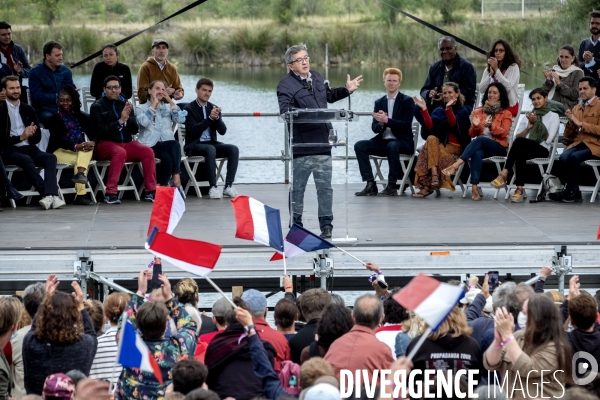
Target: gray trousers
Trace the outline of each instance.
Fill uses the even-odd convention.
[[[302,226],[302,216],[304,205],[304,194],[309,177],[312,173],[316,185],[318,205],[318,217],[321,230],[332,227],[333,214],[332,210],[333,192],[331,185],[332,173],[332,157],[327,155],[311,155],[293,159],[293,189],[292,194],[294,222]]]

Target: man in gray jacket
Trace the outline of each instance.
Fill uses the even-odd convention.
[[[309,58],[306,45],[300,44],[289,47],[285,54],[285,59],[289,72],[279,83],[277,89],[278,102],[281,114],[293,109],[318,109],[327,108],[327,103],[332,103],[347,97],[358,88],[362,80],[362,75],[352,80],[348,74],[345,87],[337,88],[330,88],[328,84],[319,73],[310,70]],[[331,186],[332,168],[331,147],[293,147],[293,179],[292,204],[293,222],[302,226],[302,218],[304,193],[308,179],[312,172],[317,191],[319,224],[322,238],[332,238],[332,213],[333,191]],[[310,144],[328,144],[329,131],[332,127],[331,123],[294,124],[293,139],[293,145]]]

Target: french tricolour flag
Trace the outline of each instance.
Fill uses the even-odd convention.
[[[148,232],[149,235],[155,226],[161,232],[165,232],[171,234],[174,230],[185,211],[185,203],[182,197],[178,192],[177,188],[173,187],[158,186],[156,189],[155,200],[152,210]]]
[[[296,224],[293,224],[285,239],[284,244],[285,258],[292,257],[304,253],[324,249],[337,247],[335,245],[323,239],[311,232]],[[271,261],[283,259],[283,253],[278,251],[271,259]]]
[[[222,246],[206,242],[194,240],[178,238],[167,233],[161,232],[155,227],[148,237],[145,248],[155,255],[177,267],[196,275],[201,276],[206,276],[212,271],[221,253]]]
[[[428,324],[432,331],[436,331],[441,324],[464,295],[464,290],[459,286],[443,283],[431,277],[421,274],[414,278],[399,292],[393,296],[394,300],[410,311],[411,310]]]
[[[234,211],[237,227],[235,237],[248,240],[252,240],[271,247],[282,252],[284,248],[280,214],[279,210],[270,207],[248,196],[239,196],[231,201]]]
[[[122,327],[118,348],[118,356],[117,354],[118,363],[125,367],[139,369],[143,371],[153,373],[162,386],[163,382],[160,367],[141,337],[138,335],[130,321],[126,320]]]

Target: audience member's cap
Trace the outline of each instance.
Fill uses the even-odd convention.
[[[168,50],[169,46],[169,45],[167,41],[163,39],[157,39],[153,41],[151,49],[152,48],[153,48],[161,44],[167,45],[166,46]]]
[[[75,391],[75,386],[72,380],[66,375],[62,373],[56,373],[58,374],[53,374],[47,377],[44,383],[43,392],[43,397],[44,399],[48,397],[58,398],[66,400],[72,399]]]
[[[467,305],[472,303],[476,296],[476,295],[480,293],[482,291],[479,289],[472,289],[466,293],[464,297],[460,300],[460,303],[463,304]],[[486,300],[486,304],[483,309],[483,311],[487,313],[491,313],[493,311],[492,300],[492,296],[489,296]]]
[[[305,395],[303,396],[303,400],[340,400],[341,396],[340,392],[338,388],[328,383],[319,383],[307,389]]]
[[[265,295],[257,290],[253,289],[249,289],[243,293],[241,297],[251,309],[253,313],[254,312],[264,311],[267,307],[267,300]]]
[[[222,297],[214,303],[212,308],[212,312],[213,316],[218,317],[225,317],[228,312],[229,311],[233,309],[233,308],[227,299],[226,299]]]

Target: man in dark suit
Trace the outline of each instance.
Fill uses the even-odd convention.
[[[221,135],[225,135],[227,129],[221,117],[221,108],[209,102],[214,85],[210,79],[202,78],[196,84],[197,99],[189,103],[185,108],[188,113],[185,123],[186,131],[186,142],[184,151],[187,156],[204,156],[210,188],[208,196],[212,199],[220,199],[221,195],[217,189],[216,164],[216,158],[227,158],[227,171],[223,196],[234,198],[239,195],[233,186],[239,159],[239,150],[237,146],[217,141],[217,132]]]
[[[400,168],[399,154],[410,154],[414,152],[414,140],[411,126],[414,113],[414,102],[412,98],[403,94],[399,90],[402,80],[402,72],[395,68],[388,68],[383,73],[383,80],[386,91],[386,95],[375,101],[373,116],[372,129],[376,136],[369,140],[362,140],[357,142],[354,147],[363,181],[368,182],[363,190],[354,194],[358,196],[397,196],[396,182]],[[389,166],[388,183],[385,189],[380,194],[375,182],[369,158],[370,155],[387,157]]]

